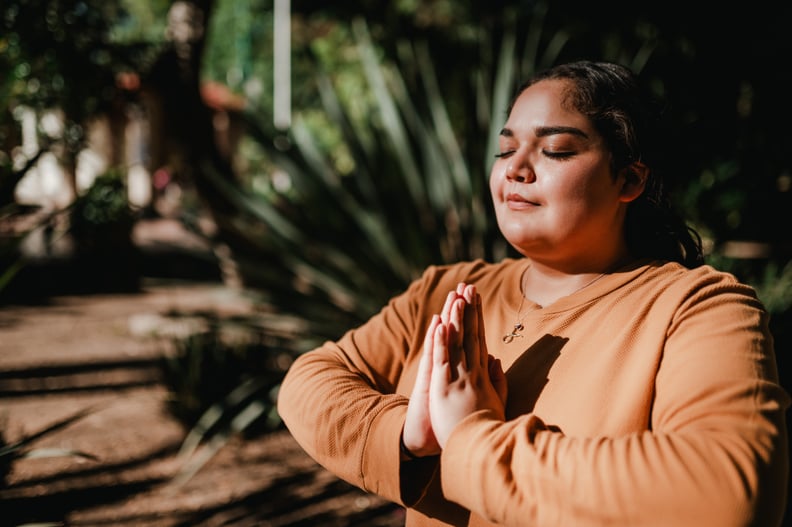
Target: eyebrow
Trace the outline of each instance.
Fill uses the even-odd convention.
[[[534,132],[537,137],[544,137],[561,134],[570,134],[585,138],[589,136],[579,128],[564,126],[542,126],[534,129]],[[503,128],[500,132],[500,136],[513,137],[514,135],[513,131],[508,128]]]

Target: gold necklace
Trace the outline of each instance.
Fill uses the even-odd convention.
[[[521,299],[517,312],[517,320],[512,330],[503,335],[502,341],[507,344],[512,342],[516,338],[521,338],[524,336],[520,333],[524,330],[523,320],[527,314],[521,316],[521,314],[525,299],[525,295],[523,291],[522,278],[520,287]],[[607,273],[602,273],[572,292],[564,296],[569,296],[582,290],[591,285],[603,277]]]
[[[521,299],[520,304],[518,308],[517,315],[518,318],[511,331],[507,333],[502,337],[502,341],[507,344],[512,342],[516,338],[521,338],[524,336],[519,333],[525,328],[521,321],[524,317],[520,317],[520,313],[522,309],[525,297],[521,287]]]

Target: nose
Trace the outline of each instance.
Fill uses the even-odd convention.
[[[511,160],[511,161],[506,168],[506,177],[509,182],[526,183],[535,181],[535,174],[533,169],[524,157],[524,155]]]

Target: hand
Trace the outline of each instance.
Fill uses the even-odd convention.
[[[491,360],[487,350],[484,329],[481,299],[472,285],[460,284],[455,293],[450,294],[443,311],[440,322],[432,325],[433,331],[431,342],[425,339],[425,354],[428,342],[431,352],[431,375],[429,389],[429,412],[432,430],[440,448],[444,447],[451,432],[462,419],[474,412],[484,409],[493,410],[500,419],[505,419],[505,403],[507,395],[506,379],[498,360]]]
[[[442,321],[440,315],[434,315],[425,336],[422,355],[420,359],[416,380],[409,401],[404,427],[402,433],[402,439],[406,448],[414,455],[420,457],[434,455],[440,453],[440,447],[432,429],[429,408],[429,390],[432,371],[432,339],[435,331]]]
[[[419,362],[418,372],[413,390],[410,396],[402,437],[405,447],[415,456],[421,457],[435,455],[441,451],[433,430],[430,417],[430,385],[432,373],[433,339],[438,326],[442,324],[450,324],[452,308],[457,299],[463,298],[465,284],[460,283],[455,291],[449,292],[445,303],[440,315],[434,315],[425,335],[423,346],[423,352]]]

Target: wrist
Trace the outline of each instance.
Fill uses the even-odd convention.
[[[402,432],[399,439],[400,449],[400,457],[402,461],[408,461],[420,459],[421,456],[418,456],[414,454],[409,450],[404,442],[404,437]]]

